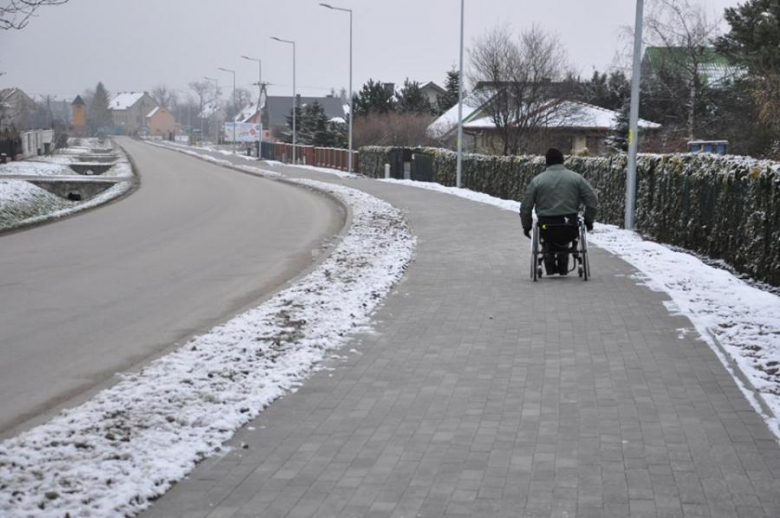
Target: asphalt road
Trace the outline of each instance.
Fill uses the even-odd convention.
[[[74,403],[110,381],[115,373],[137,366],[188,337],[209,328],[281,287],[284,283],[313,263],[317,250],[343,226],[343,210],[331,199],[304,189],[233,172],[178,153],[125,139],[119,140],[136,162],[141,178],[141,188],[127,198],[88,213],[48,225],[0,237],[0,437],[13,434],[39,420],[54,409]]]

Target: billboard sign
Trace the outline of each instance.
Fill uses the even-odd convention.
[[[234,125],[235,127],[235,136],[236,142],[256,142],[260,140],[261,128],[261,124],[224,122],[223,137],[225,142],[232,142],[234,134]]]

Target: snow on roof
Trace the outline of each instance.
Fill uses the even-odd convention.
[[[157,107],[156,107],[145,117],[150,118],[153,116],[153,115],[159,111],[160,111],[161,108],[159,106]]]
[[[240,111],[235,117],[234,120],[236,122],[245,122],[256,114],[258,110],[256,103],[251,103]]]
[[[114,110],[126,110],[130,108],[144,96],[144,92],[121,92],[114,97],[109,104],[109,109]]]
[[[543,126],[551,128],[611,130],[616,129],[619,113],[615,111],[581,102],[575,101],[564,101],[554,107],[548,104],[548,118]],[[484,116],[464,123],[464,128],[471,129],[492,129],[496,127],[494,122],[490,116]],[[643,129],[658,129],[662,125],[641,119],[638,126]]]
[[[429,135],[435,138],[439,138],[444,136],[452,130],[458,123],[458,104],[456,104],[443,114],[430,125],[427,131]],[[465,97],[463,103],[463,110],[462,114],[464,122],[468,120],[478,109],[477,100],[472,97]]]
[[[202,110],[198,116],[200,118],[209,118],[213,116],[217,112],[221,111],[221,107],[215,102],[209,102],[205,103]]]

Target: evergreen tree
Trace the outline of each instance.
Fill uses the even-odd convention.
[[[750,74],[747,80],[752,83],[754,103],[757,109],[759,120],[774,132],[780,141],[780,2],[776,0],[749,0],[736,7],[726,9],[725,17],[730,26],[730,31],[715,41],[717,49],[733,59],[736,63],[747,69]]]
[[[353,103],[356,118],[372,114],[393,112],[395,108],[394,93],[381,82],[374,82],[371,78],[362,87],[360,92],[356,95]]]
[[[615,120],[615,126],[611,135],[605,139],[605,143],[611,148],[617,151],[627,152],[629,143],[628,139],[630,128],[630,98],[627,98],[618,111],[618,114]]]
[[[109,107],[109,94],[102,82],[98,82],[94,94],[88,108],[87,119],[88,130],[91,135],[96,135],[98,132],[105,131],[113,125],[112,116]]]
[[[397,106],[396,110],[400,113],[431,114],[432,110],[429,100],[423,93],[417,81],[411,81],[407,78],[404,82],[404,86],[400,91],[398,95]]]
[[[438,97],[437,113],[442,114],[457,104],[459,99],[459,74],[458,70],[453,68],[453,69],[447,72],[447,76],[445,84],[445,93]]]
[[[297,107],[296,116],[296,143],[303,145],[311,145],[319,147],[342,147],[341,130],[330,122],[322,106],[316,101],[302,107]],[[283,140],[288,143],[292,143],[292,109],[287,117],[288,132],[284,135]]]

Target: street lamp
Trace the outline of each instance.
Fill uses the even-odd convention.
[[[237,117],[238,111],[236,101],[236,74],[234,70],[219,67],[219,70],[233,74],[233,95],[234,111]],[[236,121],[234,115],[233,128],[232,151],[235,155],[236,137]]]
[[[636,185],[637,156],[638,152],[638,121],[639,105],[642,39],[643,21],[643,0],[637,0],[634,39],[633,73],[632,74],[629,129],[628,172],[627,170],[626,187],[625,225],[626,230],[633,230],[635,221]]]
[[[465,7],[465,0],[461,0],[460,33],[459,62],[458,108],[457,154],[456,177],[456,187],[460,188],[462,185],[462,152],[463,130],[463,71],[464,49],[464,29]]]
[[[219,90],[218,84],[218,80],[216,78],[212,78],[204,76],[204,79],[215,82],[215,91],[214,104],[213,108],[216,115],[217,103],[217,98]],[[215,117],[215,145],[219,145],[218,131],[218,127],[216,122],[218,117]]]
[[[353,161],[353,95],[352,91],[353,81],[352,77],[353,73],[352,59],[353,53],[353,32],[352,28],[353,26],[352,19],[353,13],[351,9],[341,8],[324,3],[320,3],[321,6],[333,10],[345,12],[349,12],[350,24],[350,54],[349,91],[349,161],[348,172],[352,173]]]
[[[254,58],[243,55],[242,54],[241,58],[246,60],[258,62],[258,73],[259,71],[258,80],[259,94],[257,107],[257,111],[259,118],[259,124],[260,130],[258,140],[258,159],[262,159],[262,133],[263,129],[262,124],[262,115],[261,108],[260,104],[262,100],[263,89],[262,78],[262,63],[261,59]]]
[[[296,45],[294,41],[281,39],[277,37],[271,37],[272,40],[293,45],[293,119],[292,152],[292,161],[294,165],[296,162],[296,144],[297,140],[296,125],[297,91],[296,88]]]

